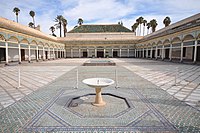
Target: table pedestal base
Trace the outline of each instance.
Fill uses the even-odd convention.
[[[95,102],[91,104],[93,105],[96,106],[102,106],[106,105],[106,102],[103,101],[101,93],[101,88],[95,88],[96,93]]]

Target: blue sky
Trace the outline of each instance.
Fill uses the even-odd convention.
[[[143,16],[148,22],[152,19],[156,19],[158,23],[157,29],[163,28],[164,26],[162,22],[165,17],[168,16],[170,17],[173,23],[190,16],[195,14],[200,13],[200,0],[31,0],[0,0],[0,11],[1,15],[0,16],[15,21],[15,14],[12,12],[14,7],[17,7],[21,9],[19,16],[19,23],[25,25],[29,25],[27,24],[33,20],[29,15],[30,10],[34,10],[36,14],[35,18],[36,24],[41,26],[41,30],[47,34],[50,34],[49,27],[55,24],[54,20],[57,15],[63,15],[68,21],[68,31],[72,29],[77,23],[78,18],[80,17],[84,20],[84,24],[116,24],[121,20],[125,26],[130,29],[133,24],[138,17]],[[56,33],[58,36],[58,29]]]

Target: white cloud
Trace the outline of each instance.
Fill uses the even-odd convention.
[[[29,15],[29,11],[32,10],[36,12],[35,21],[36,19],[36,24],[40,24],[43,32],[50,34],[49,27],[55,24],[54,19],[57,15],[63,15],[68,21],[68,31],[72,29],[77,23],[79,17],[83,18],[84,23],[93,24],[102,23],[100,24],[116,23],[122,21],[127,28],[131,29],[131,26],[139,16],[142,16],[149,21],[152,19],[156,19],[158,23],[157,30],[165,26],[162,23],[163,19],[167,16],[171,17],[173,23],[190,16],[200,12],[200,7],[199,9],[200,1],[198,0],[166,0],[168,1],[160,0],[147,0],[143,1],[139,0],[82,0],[47,0],[49,1],[43,0],[33,0],[35,1],[25,0],[22,2],[18,0],[0,0],[0,8],[1,16],[7,18],[11,20],[15,20],[15,15],[12,11],[14,7],[19,7],[21,11],[19,15],[19,22],[24,25],[28,25],[28,23],[33,20]],[[58,30],[55,32],[58,34]]]
[[[71,8],[64,11],[64,16],[74,24],[74,27],[76,24],[79,17],[83,18],[85,24],[86,23],[97,23],[101,22],[106,23],[113,22],[118,23],[115,21],[129,14],[134,11],[134,8],[130,5],[126,5],[120,2],[113,0],[101,0],[97,1],[89,0],[81,0],[73,7],[75,8]]]
[[[133,8],[131,6],[122,4],[123,3],[118,2],[114,0],[101,0],[97,1],[89,0],[80,0],[77,6],[71,9],[67,10],[64,11],[64,16],[65,16],[70,19],[74,19],[74,18],[78,19],[80,17],[84,18],[87,21],[103,19],[105,18],[109,20],[109,19],[113,19],[125,16],[132,12],[133,10]]]

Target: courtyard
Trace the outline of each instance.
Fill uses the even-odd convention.
[[[69,58],[63,59],[40,62],[28,63],[23,63],[19,65],[11,65],[4,67],[0,67],[0,132],[65,132],[79,132],[83,131],[90,132],[114,132],[122,131],[131,132],[193,132],[200,133],[200,67],[196,65],[192,65],[177,63],[159,61],[146,59],[126,58],[110,58],[110,60],[116,63],[116,66],[83,66],[83,63],[91,59],[88,58]],[[115,84],[102,89],[102,95],[107,104],[102,107],[96,107],[92,105],[95,95],[95,90],[82,83],[83,79],[96,77],[109,78],[114,80]],[[19,68],[20,70],[20,88],[18,79]],[[78,85],[77,82],[77,71],[78,73]]]

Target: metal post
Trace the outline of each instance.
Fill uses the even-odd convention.
[[[79,77],[78,73],[78,69],[77,67],[76,74],[76,87],[73,88],[78,89],[78,77]]]
[[[117,71],[117,67],[115,70],[115,86],[116,84],[115,88],[117,89],[121,87],[118,86],[118,80],[117,76],[118,78]]]
[[[175,78],[175,87],[177,85],[177,81],[178,73],[178,67],[176,67]]]
[[[19,89],[21,87],[20,76],[21,75],[20,72],[20,67],[18,67],[18,85],[17,89]]]

